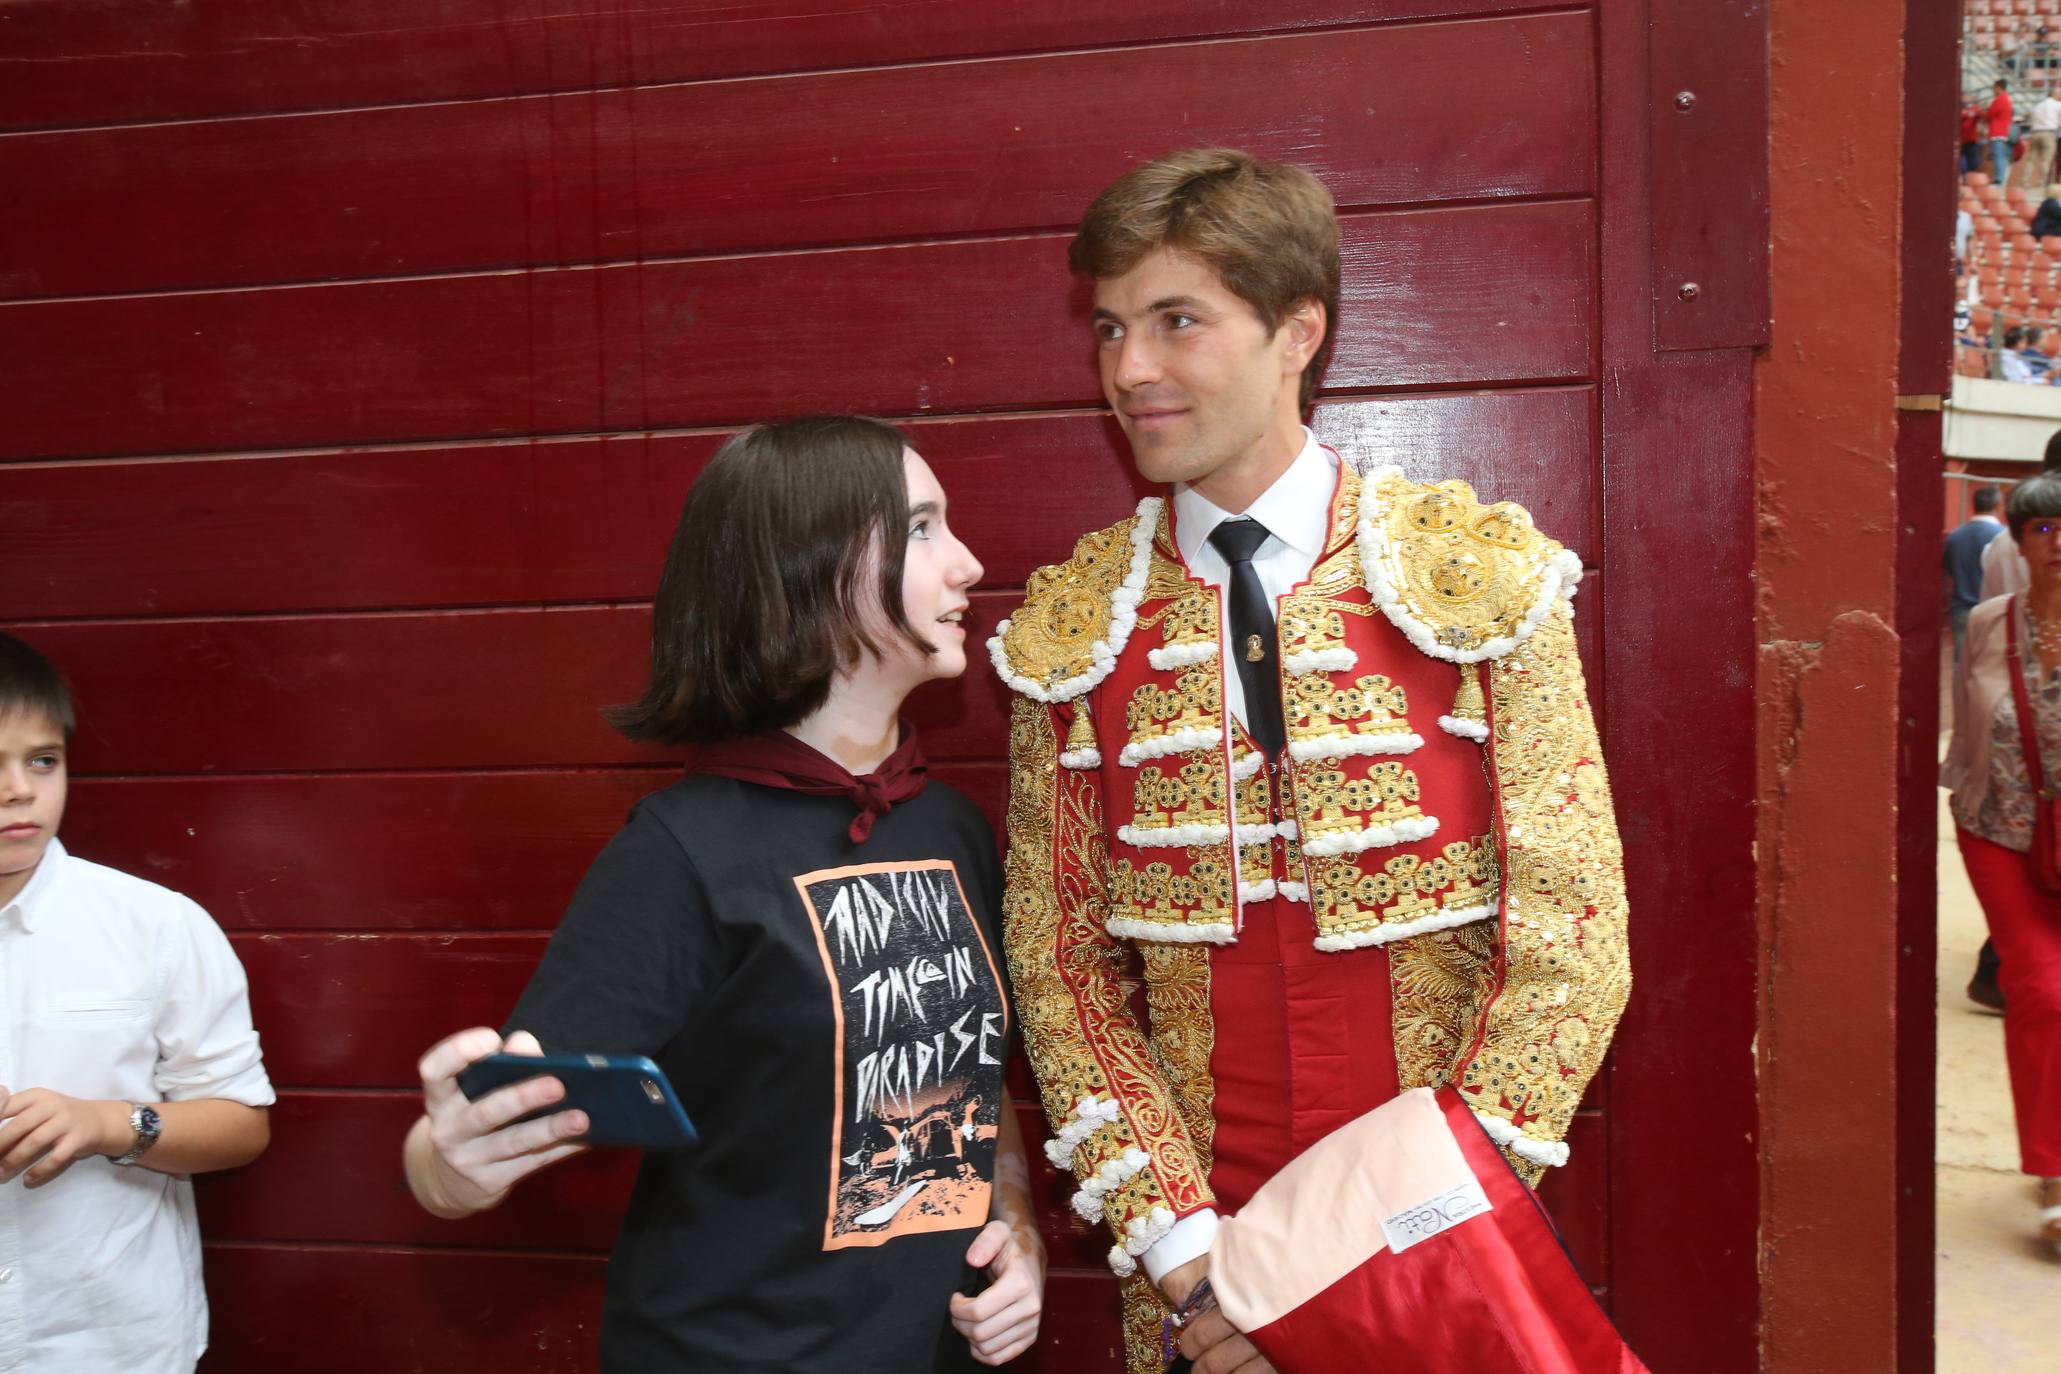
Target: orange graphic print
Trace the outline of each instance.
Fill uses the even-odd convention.
[[[836,1121],[832,1132],[824,1249],[878,1245],[902,1235],[979,1227],[987,1221],[1002,1099],[1008,1020],[998,968],[951,862],[940,860],[858,866],[807,873],[794,879],[811,919],[829,982],[836,1022]]]

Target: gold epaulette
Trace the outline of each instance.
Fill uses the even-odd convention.
[[[1110,673],[1134,626],[1150,565],[1152,543],[1160,516],[1161,498],[1145,497],[1132,517],[1081,538],[1067,563],[1038,569],[1029,579],[1025,603],[999,626],[987,645],[998,673],[1011,688],[1041,703],[1065,702],[1088,691]]]
[[[1571,597],[1583,571],[1578,557],[1535,529],[1528,511],[1509,501],[1483,506],[1465,481],[1416,483],[1391,466],[1366,473],[1360,503],[1359,549],[1369,593],[1392,622],[1425,654],[1461,664],[1502,657],[1523,642],[1562,597]]]

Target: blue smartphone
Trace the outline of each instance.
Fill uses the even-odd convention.
[[[593,1145],[632,1147],[649,1151],[681,1150],[696,1145],[698,1136],[663,1072],[646,1056],[557,1053],[535,1056],[496,1053],[475,1061],[457,1075],[457,1083],[469,1100],[477,1100],[493,1091],[530,1078],[547,1075],[557,1078],[565,1087],[564,1099],[521,1120],[536,1119],[574,1108],[587,1114],[590,1130],[581,1138]]]

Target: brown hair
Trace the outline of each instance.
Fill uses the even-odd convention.
[[[1337,219],[1332,195],[1311,173],[1293,165],[1263,162],[1245,152],[1228,149],[1196,149],[1173,153],[1133,168],[1096,196],[1068,250],[1073,273],[1096,280],[1122,275],[1161,247],[1182,251],[1210,265],[1229,290],[1250,305],[1269,330],[1277,330],[1297,303],[1312,298],[1325,308],[1325,336],[1301,377],[1300,403],[1307,408],[1331,356],[1336,328],[1341,278]]]
[[[72,698],[64,679],[52,662],[28,643],[10,634],[0,633],[0,720],[16,716],[42,715],[58,728],[68,744],[76,730],[76,716]]]
[[[901,599],[908,503],[901,432],[885,423],[855,416],[808,417],[747,429],[724,443],[688,493],[662,573],[654,607],[651,674],[641,699],[606,713],[617,729],[633,739],[698,744],[795,724],[824,704],[837,671],[882,648],[865,629],[866,602],[876,600],[889,625],[925,652],[936,651],[908,624]]]

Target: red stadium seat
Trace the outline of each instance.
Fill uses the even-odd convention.
[[[1985,306],[1978,305],[1971,310],[1970,321],[1971,332],[1980,337],[1987,337],[1994,318],[1993,311]]]
[[[1990,184],[1990,178],[1988,174],[1979,170],[1967,172],[1963,176],[1964,185],[1978,192]]]

